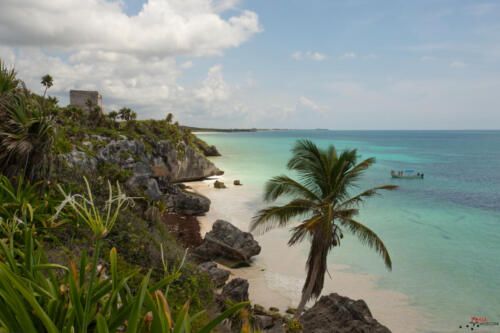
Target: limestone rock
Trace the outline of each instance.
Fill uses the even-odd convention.
[[[73,151],[66,154],[59,155],[67,164],[71,168],[78,168],[82,171],[87,172],[92,172],[96,170],[97,166],[97,162],[95,158],[89,157],[86,153],[78,151]]]
[[[265,315],[254,315],[255,324],[257,329],[261,330],[270,328],[274,325],[274,321],[272,317]]]
[[[154,162],[162,162],[163,164],[169,172],[170,180],[175,182],[197,180],[211,176],[224,174],[223,172],[201,154],[190,146],[183,143],[179,144],[179,149],[184,152],[180,155],[178,151],[170,141],[163,140],[158,142],[153,149]],[[161,163],[157,163],[155,164],[162,165]]]
[[[222,189],[226,188],[225,184],[224,183],[217,180],[214,183],[214,187],[218,189]]]
[[[198,268],[199,271],[207,275],[214,283],[217,288],[219,288],[223,286],[228,279],[230,274],[231,273],[227,270],[222,269],[218,268],[216,264],[212,262],[206,262],[199,265]]]
[[[248,290],[249,284],[247,280],[241,278],[237,278],[232,280],[223,287],[222,294],[223,298],[229,299],[234,302],[244,302],[249,300],[248,295]]]
[[[148,160],[145,146],[143,142],[138,140],[119,140],[117,141],[113,140],[106,145],[103,149],[98,152],[97,157],[99,161],[113,163],[113,164],[122,165],[124,160],[131,156],[135,156],[138,160],[146,161]]]
[[[159,201],[163,198],[163,194],[160,190],[158,184],[156,180],[152,178],[149,178],[147,182],[147,188],[144,193],[151,200],[155,201]]]
[[[229,222],[221,220],[217,220],[214,224],[211,231],[206,234],[203,243],[193,251],[196,255],[205,260],[224,259],[239,265],[249,265],[250,259],[251,257],[260,254],[261,248],[256,240],[255,241],[252,235],[247,232],[243,232]]]
[[[164,187],[163,188],[168,194],[165,200],[166,205],[169,209],[169,210],[180,214],[198,216],[203,214],[209,211],[211,201],[207,198],[198,194],[184,191],[177,187],[170,186],[168,189]]]
[[[222,156],[214,145],[209,146],[207,145],[198,145],[198,146],[205,156],[210,157]]]
[[[310,309],[304,312],[300,317],[300,322],[304,325],[303,333],[345,333],[349,332],[372,333],[390,333],[389,329],[379,323],[373,318],[369,309],[365,302],[362,300],[355,301],[349,298],[341,296],[335,293],[326,296],[322,296],[318,302]]]

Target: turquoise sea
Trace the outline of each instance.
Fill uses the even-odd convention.
[[[328,257],[331,263],[348,265],[354,273],[378,275],[378,287],[403,293],[410,297],[410,305],[424,315],[423,331],[463,331],[458,327],[474,317],[486,318],[490,322],[500,321],[500,131],[316,131],[269,131],[242,133],[206,133],[197,135],[210,144],[215,144],[223,156],[213,160],[219,168],[238,175],[249,194],[249,209],[256,211],[264,204],[260,199],[265,181],[275,175],[287,172],[285,165],[291,154],[289,150],[298,138],[309,138],[322,147],[332,144],[339,150],[357,148],[361,158],[375,157],[377,161],[360,182],[360,189],[385,184],[400,185],[398,190],[370,200],[363,207],[359,219],[377,233],[386,244],[393,260],[393,272],[386,271],[381,259],[353,238],[347,237],[333,256]],[[425,174],[425,179],[391,179],[390,170],[414,169]]]

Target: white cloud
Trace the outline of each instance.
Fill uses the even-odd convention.
[[[61,0],[57,1],[19,0],[8,0],[3,2],[0,14],[0,41],[11,46],[41,46],[49,50],[68,51],[81,50],[132,54],[143,57],[160,57],[184,54],[195,56],[215,55],[221,54],[223,49],[240,45],[261,30],[257,14],[247,10],[242,11],[240,15],[224,19],[219,15],[219,11],[235,4],[235,1],[183,0],[148,0],[137,15],[130,17],[126,15],[120,5],[120,1],[111,2],[100,0]]]
[[[301,51],[297,51],[295,52],[290,56],[294,59],[297,60],[301,60],[302,58],[302,53]]]
[[[344,53],[341,57],[340,55],[339,59],[355,59],[357,56],[357,54],[353,52],[348,52]]]
[[[303,96],[302,95],[299,99],[299,103],[304,106],[313,110],[319,111],[320,109],[320,107],[313,101]]]
[[[452,61],[454,62],[450,63],[450,67],[455,68],[460,68],[465,67],[465,63],[461,61]]]
[[[191,61],[187,61],[183,63],[179,66],[183,69],[188,69],[192,67],[193,67],[193,62]]]
[[[122,1],[109,2],[102,0],[54,0],[42,2],[31,0],[8,0],[1,2],[0,19],[0,58],[15,66],[21,78],[36,92],[42,91],[39,81],[42,75],[49,73],[54,77],[54,86],[49,90],[49,94],[58,97],[62,105],[68,102],[68,89],[98,89],[103,95],[103,105],[109,109],[127,105],[138,111],[140,118],[163,118],[166,113],[174,112],[177,119],[188,118],[194,114],[210,116],[245,112],[246,108],[233,94],[237,91],[236,86],[230,86],[224,81],[221,65],[210,68],[203,82],[180,85],[179,80],[183,75],[183,70],[193,67],[193,61],[189,60],[179,64],[176,60],[176,56],[209,56],[222,54],[225,49],[239,46],[261,30],[257,14],[244,9],[221,15],[224,10],[235,8],[239,0],[148,0],[137,15],[129,17],[123,12]]]
[[[322,61],[326,59],[327,58],[326,55],[318,52],[310,53],[309,51],[307,54],[310,59],[318,61]]]
[[[435,59],[434,57],[430,56],[423,56],[419,59],[423,62],[425,62],[430,61]]]
[[[308,51],[304,52],[300,51],[295,51],[297,52],[292,53],[291,57],[296,60],[309,59],[309,60],[320,61],[327,59],[327,57],[325,54],[318,52]]]

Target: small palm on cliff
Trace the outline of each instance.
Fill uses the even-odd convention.
[[[333,248],[340,245],[340,241],[343,237],[343,231],[351,232],[364,244],[372,248],[381,255],[388,269],[392,268],[390,256],[384,244],[377,234],[364,225],[355,220],[359,205],[368,197],[376,195],[379,190],[394,190],[396,186],[386,185],[368,189],[354,196],[350,196],[350,191],[362,175],[376,160],[370,158],[357,163],[356,150],[346,150],[339,155],[332,144],[325,150],[319,148],[309,140],[298,140],[292,151],[294,156],[289,160],[287,167],[299,175],[298,181],[284,175],[275,177],[266,183],[265,200],[271,202],[285,196],[293,199],[286,204],[267,207],[259,211],[252,221],[251,230],[265,232],[276,227],[287,227],[299,217],[302,221],[291,229],[292,234],[288,243],[290,247],[306,239],[310,239],[310,249],[306,266],[307,276],[302,292],[302,298],[297,310],[297,316],[301,314],[308,300],[319,297],[323,288],[325,274],[327,270],[327,256]]]

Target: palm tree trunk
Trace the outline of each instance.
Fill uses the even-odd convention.
[[[326,260],[328,255],[329,247],[330,242],[320,234],[317,236],[313,236],[311,247],[308,260],[308,274],[306,280],[306,284],[303,289],[302,297],[294,317],[298,317],[304,310],[307,301],[314,297],[319,297],[323,288],[324,276],[327,268],[327,264]]]
[[[314,286],[318,273],[318,261],[319,257],[318,256],[315,260],[314,267],[312,268],[312,272],[307,286],[302,294],[301,300],[297,308],[297,310],[294,316],[296,318],[300,316],[300,315],[304,310],[305,306],[307,302],[311,297]]]

